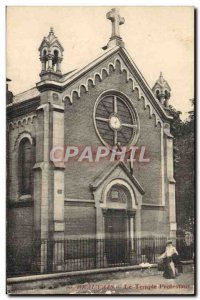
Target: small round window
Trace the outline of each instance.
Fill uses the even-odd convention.
[[[128,146],[136,143],[138,136],[139,126],[137,114],[135,110],[128,99],[124,96],[120,95],[117,93],[106,93],[104,96],[100,97],[96,103],[94,111],[94,120],[96,129],[98,135],[101,140],[106,146],[111,147],[118,145],[123,146]]]

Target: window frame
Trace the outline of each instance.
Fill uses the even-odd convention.
[[[18,165],[18,191],[20,199],[22,198],[26,198],[26,197],[31,195],[33,187],[32,188],[33,182],[32,183],[33,175],[33,170],[29,165],[30,171],[29,169],[30,174],[28,191],[26,192],[23,191],[26,190],[25,186],[26,186],[25,182],[23,180],[23,170],[25,162],[23,159],[23,154],[25,154],[21,152],[23,148],[23,152],[24,150],[24,146],[28,141],[30,148],[31,146],[30,152],[31,150],[31,156],[34,152],[34,150],[32,141],[26,136],[25,136],[21,138],[18,144],[18,158],[17,156],[18,161],[16,162],[18,162],[17,167]],[[35,161],[35,158],[34,159]]]
[[[121,101],[125,103],[125,104],[128,108],[132,118],[136,120],[137,127],[136,128],[136,132],[133,131],[132,136],[127,144],[122,146],[123,147],[128,147],[136,144],[139,137],[140,129],[140,124],[138,115],[137,111],[133,105],[130,99],[123,93],[116,90],[107,90],[100,94],[95,103],[93,113],[93,118],[95,130],[97,134],[98,137],[102,143],[104,145],[108,148],[113,151],[113,147],[114,149],[115,145],[112,146],[107,143],[103,138],[100,133],[97,126],[96,117],[96,112],[98,105],[102,99],[108,96],[115,97],[113,96],[117,96]],[[130,151],[128,148],[126,152]]]

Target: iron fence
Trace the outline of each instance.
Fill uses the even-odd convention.
[[[124,266],[137,265],[143,262],[150,263],[157,263],[159,255],[165,251],[166,241],[166,237],[142,237],[144,238],[121,239],[97,239],[91,238],[56,240],[49,240],[35,241],[30,244],[20,243],[10,243],[7,247],[7,269],[8,277],[24,275],[38,274],[42,273],[63,272],[85,270],[100,268],[105,268],[119,266]],[[186,242],[185,238],[177,238],[173,240],[173,244],[176,245],[178,251],[181,259],[191,259],[193,256],[194,249],[192,240]]]

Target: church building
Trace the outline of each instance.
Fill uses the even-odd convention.
[[[72,254],[74,247],[64,249],[68,240],[93,240],[104,241],[107,262],[112,261],[112,240],[117,241],[117,249],[121,250],[117,258],[121,263],[127,249],[127,240],[129,240],[131,249],[135,254],[133,240],[151,236],[176,238],[175,187],[175,181],[173,175],[173,137],[170,133],[170,124],[172,120],[169,111],[170,87],[161,73],[154,86],[150,87],[125,48],[125,44],[118,29],[126,21],[119,14],[118,9],[113,9],[105,15],[112,25],[112,34],[106,46],[102,48],[102,54],[82,68],[66,73],[62,73],[62,61],[64,57],[64,48],[51,27],[48,36],[43,38],[39,48],[41,67],[40,78],[34,87],[17,95],[7,98],[7,237],[8,270],[21,266],[29,268],[39,264],[39,272],[47,272],[53,258],[53,271],[63,270],[63,265],[67,264],[67,255]],[[64,150],[64,159],[60,161],[58,155]],[[64,241],[64,248],[55,242]],[[127,159],[121,159],[120,153],[124,154]],[[91,160],[90,151],[96,155]],[[132,161],[130,152],[136,155]],[[23,266],[24,257],[28,258]],[[97,244],[98,256],[100,251]]]

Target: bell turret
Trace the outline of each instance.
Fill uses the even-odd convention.
[[[58,39],[54,34],[53,28],[51,26],[50,31],[48,36],[43,38],[43,40],[39,48],[40,56],[40,60],[42,65],[42,69],[40,75],[41,79],[50,79],[54,80],[58,79],[62,76],[61,69],[61,63],[63,59],[63,53],[64,49],[60,43]]]
[[[154,94],[159,101],[163,106],[167,108],[169,105],[169,101],[171,94],[171,89],[168,83],[164,78],[162,73],[161,71],[159,78],[154,85],[152,89]]]

